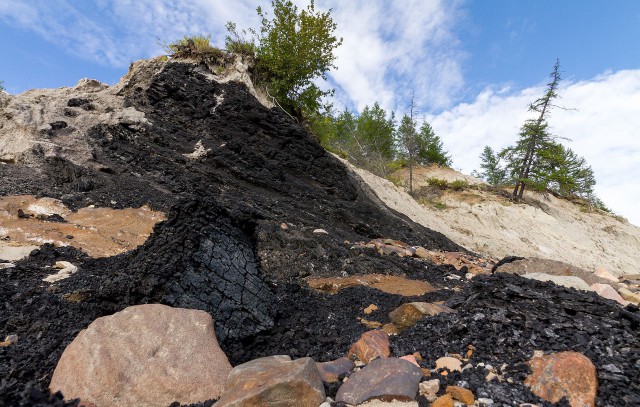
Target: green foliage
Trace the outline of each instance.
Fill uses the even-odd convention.
[[[455,180],[448,184],[450,188],[455,191],[462,191],[470,187],[466,180]]]
[[[343,41],[334,36],[336,25],[331,18],[330,11],[325,13],[316,12],[313,0],[305,9],[298,12],[298,7],[288,0],[272,0],[273,16],[270,20],[259,6],[256,11],[261,19],[261,28],[255,32],[258,43],[256,51],[258,76],[259,81],[265,84],[269,94],[277,100],[284,108],[298,117],[312,114],[320,110],[322,97],[332,95],[333,91],[323,91],[314,83],[317,78],[326,79],[326,72],[331,68],[336,68],[333,64],[335,58],[334,51]]]
[[[183,38],[171,43],[162,45],[166,53],[175,58],[180,58],[202,60],[206,61],[217,62],[224,57],[224,52],[210,44],[211,35],[197,35],[189,36],[185,35]]]
[[[424,122],[421,127],[416,139],[417,157],[417,162],[424,165],[433,164],[437,164],[441,166],[449,167],[452,163],[451,159],[447,154],[443,147],[440,137],[436,135],[429,123]]]
[[[494,152],[492,148],[486,145],[480,157],[481,161],[480,168],[481,166],[482,171],[476,175],[483,179],[489,184],[496,187],[504,185],[507,181],[506,170],[501,165],[500,160],[500,156]]]
[[[439,189],[443,190],[448,188],[448,184],[446,180],[433,177],[427,179],[427,181],[428,185]]]
[[[586,198],[592,195],[595,184],[595,178],[591,167],[587,164],[585,159],[576,155],[572,150],[557,143],[553,148],[548,150],[546,160],[550,165],[546,170],[547,172],[545,182],[546,188],[556,192],[563,196],[578,196]]]
[[[536,113],[537,118],[527,120],[521,128],[518,139],[515,145],[507,148],[500,153],[501,158],[507,158],[507,169],[516,184],[512,197],[517,200],[522,198],[525,188],[529,187],[538,190],[545,189],[545,180],[548,163],[546,160],[554,154],[555,144],[553,136],[549,133],[547,119],[550,112],[554,106],[552,100],[558,97],[557,90],[560,81],[559,62],[557,61],[551,74],[552,81],[548,83],[546,94],[529,105],[529,111]]]
[[[444,150],[440,137],[436,135],[429,123],[423,123],[418,133],[416,130],[416,124],[410,117],[405,115],[402,119],[397,131],[398,149],[400,156],[408,160],[412,159],[417,164],[427,165],[432,164],[448,167],[452,164],[451,159]]]
[[[440,201],[432,201],[431,203],[434,208],[439,210],[443,210],[447,208],[447,205],[444,203]]]
[[[0,81],[0,91],[5,91],[4,82],[2,81]]]
[[[245,30],[238,31],[235,23],[228,21],[225,27],[227,30],[228,34],[225,38],[225,48],[227,52],[232,53],[255,57],[257,48],[255,42],[251,39],[247,39],[248,32]]]
[[[368,170],[380,176],[385,176],[396,170],[393,165],[389,165],[394,159],[396,154],[393,137],[395,127],[393,113],[388,117],[388,113],[376,103],[371,107],[366,106],[361,113],[357,115],[346,110],[335,116],[330,113],[325,115],[319,114],[314,117],[310,125],[310,129],[318,138],[321,144],[328,150],[338,154],[344,154],[355,165]]]

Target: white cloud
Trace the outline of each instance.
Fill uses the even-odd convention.
[[[459,98],[464,82],[462,71],[465,54],[453,32],[456,25],[465,18],[461,1],[423,0],[392,1],[388,0],[317,0],[316,9],[325,11],[332,7],[332,15],[338,27],[337,35],[344,38],[344,44],[336,51],[338,70],[330,72],[329,82],[337,88],[335,106],[360,109],[377,101],[387,110],[395,110],[400,116],[406,112],[411,89],[415,90],[419,112],[449,109],[437,115],[426,116],[452,155],[455,164],[467,173],[479,166],[478,157],[484,145],[501,148],[513,142],[527,115],[526,106],[542,94],[543,87],[532,87],[518,92],[507,88],[488,87],[472,102],[450,107]],[[226,21],[234,21],[240,29],[258,26],[257,5],[270,11],[270,0],[195,0],[178,2],[170,0],[97,0],[92,3],[63,0],[0,0],[0,21],[32,32],[82,58],[110,66],[124,68],[132,61],[162,53],[157,41],[166,43],[187,34],[211,33],[214,44],[223,46]],[[569,145],[592,165],[598,181],[596,191],[609,206],[640,225],[640,214],[636,214],[635,203],[640,200],[639,184],[634,179],[640,175],[640,136],[634,133],[640,129],[640,71],[622,71],[615,73],[608,73],[589,81],[562,84],[562,103],[579,111],[555,111],[550,122],[556,134],[574,139]],[[307,0],[294,0],[299,7],[307,6]]]
[[[355,0],[347,2],[335,0],[319,0],[315,6],[319,10],[333,9],[332,15],[338,26],[337,35],[344,38],[344,43],[337,51],[338,70],[330,73],[330,82],[338,87],[337,105],[354,107],[360,110],[366,105],[378,101],[385,109],[405,111],[410,90],[415,89],[419,110],[447,107],[455,98],[463,84],[461,69],[462,52],[452,31],[460,12],[459,1],[424,0],[390,1]],[[270,12],[270,2],[265,0],[195,0],[178,2],[170,0],[97,0],[92,4],[74,2],[67,0],[0,0],[0,20],[30,31],[82,58],[114,67],[124,68],[132,61],[162,53],[158,42],[169,42],[188,34],[211,33],[213,42],[219,46],[223,45],[225,33],[224,25],[228,21],[235,21],[239,29],[259,26],[259,20],[255,10],[258,5]],[[305,0],[295,0],[300,8],[309,3]]]
[[[447,107],[462,88],[463,82],[461,63],[464,55],[451,31],[460,11],[458,2],[424,1],[375,1],[357,0],[346,2],[327,0],[318,4],[333,8],[333,15],[338,27],[338,35],[344,38],[343,45],[336,51],[338,70],[331,72],[331,78],[338,87],[338,97],[342,105],[352,105],[358,110],[377,101],[387,110],[396,110],[401,114],[406,111],[411,88],[415,89],[419,110]]]
[[[593,169],[597,178],[596,192],[614,211],[626,217],[634,224],[640,225],[640,213],[637,209],[640,198],[640,124],[640,70],[627,70],[601,75],[588,81],[573,82],[563,82],[559,91],[562,106],[576,110],[553,110],[549,120],[552,132],[559,137],[567,137],[573,141],[562,141],[580,155],[584,156]],[[440,114],[427,117],[437,134],[442,137],[446,148],[453,156],[454,166],[467,174],[479,167],[479,156],[483,147],[487,145],[499,149],[513,143],[523,122],[532,116],[526,111],[527,105],[544,94],[544,85],[515,92],[505,89],[497,90],[490,87],[477,96],[474,102],[460,104]]]
[[[240,27],[256,26],[258,21],[255,11],[256,6],[268,2],[245,1],[197,0],[178,2],[167,0],[98,0],[94,3],[80,3],[67,0],[0,0],[0,20],[19,28],[31,31],[52,43],[79,57],[105,65],[121,68],[127,66],[132,61],[162,53],[159,43],[167,43],[188,34],[212,34],[212,41],[222,47],[226,33],[224,26],[228,20],[236,21]]]

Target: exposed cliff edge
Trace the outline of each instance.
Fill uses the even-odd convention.
[[[562,261],[592,272],[599,268],[605,268],[616,275],[637,274],[640,269],[640,228],[622,219],[552,195],[527,191],[525,203],[515,204],[505,196],[481,187],[480,181],[450,169],[436,166],[416,168],[414,175],[416,189],[427,187],[430,177],[450,182],[461,179],[471,185],[460,191],[449,189],[426,196],[419,202],[408,194],[405,188],[350,165],[352,171],[358,174],[385,204],[416,222],[439,232],[470,250],[500,258],[510,255],[543,258]],[[405,171],[395,175],[401,180],[409,178]]]
[[[216,337],[232,365],[277,353],[324,363],[344,356],[365,331],[384,326],[393,331],[387,342],[394,356],[421,354],[420,367],[442,383],[441,396],[447,386],[465,385],[477,395],[503,406],[525,401],[548,406],[524,384],[528,360],[538,352],[582,351],[598,369],[598,405],[637,405],[638,308],[602,298],[596,294],[502,273],[490,275],[491,262],[391,207],[338,159],[328,153],[290,117],[260,102],[243,72],[247,65],[235,63],[218,72],[203,64],[158,58],[135,63],[120,83],[111,87],[92,80],[81,80],[76,87],[0,95],[0,192],[0,219],[12,219],[0,228],[0,333],[7,340],[0,342],[0,405],[78,405],[47,393],[53,372],[66,346],[96,319],[144,303],[203,310],[214,318]],[[389,318],[402,306],[428,302],[447,313],[421,316],[403,331],[395,331]],[[456,355],[473,365],[461,372],[434,368],[438,357]],[[21,260],[3,258],[6,247],[22,247]],[[384,287],[384,281],[401,282],[410,293]],[[108,252],[87,249],[104,240],[111,244]],[[339,384],[324,384],[326,394],[336,398]],[[121,335],[106,339],[117,351]],[[319,276],[329,279],[312,289],[311,281]],[[48,235],[29,234],[34,224]],[[174,377],[171,367],[161,366],[161,373]],[[165,330],[148,334],[173,339]],[[87,241],[84,230],[100,236]],[[126,381],[126,375],[117,371],[113,375]]]

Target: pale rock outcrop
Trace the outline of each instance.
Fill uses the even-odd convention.
[[[640,268],[640,253],[637,249],[640,238],[640,228],[620,218],[598,211],[585,212],[583,207],[568,200],[557,198],[552,195],[529,191],[525,192],[526,202],[515,204],[507,198],[481,188],[475,188],[462,191],[444,191],[437,201],[447,206],[444,210],[417,201],[401,186],[396,186],[390,181],[358,168],[341,159],[350,170],[362,180],[382,202],[416,222],[441,233],[469,250],[498,258],[513,255],[524,257],[540,257],[557,260],[580,267],[588,272],[604,265],[612,274],[618,276],[635,272]],[[418,166],[413,168],[415,189],[426,186],[430,177],[449,180],[462,179],[472,185],[482,181],[461,174],[452,169],[435,166],[426,167]],[[590,284],[603,281],[586,281]]]
[[[165,406],[177,401],[182,404],[196,403],[220,397],[231,367],[226,356],[218,346],[211,316],[204,311],[175,308],[158,304],[146,304],[129,307],[115,314],[97,319],[78,335],[63,353],[53,374],[50,386],[52,392],[61,391],[66,400],[78,398],[85,403],[91,403],[97,407],[108,406]]]
[[[570,288],[587,291],[591,291],[591,288],[585,281],[578,277],[572,276],[562,276],[552,275],[545,273],[529,273],[523,275],[523,277],[535,280],[552,282],[558,285]]]

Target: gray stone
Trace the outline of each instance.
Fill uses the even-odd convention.
[[[374,360],[362,369],[351,374],[349,378],[339,389],[336,396],[336,401],[356,405],[371,399],[393,399],[401,401],[411,401],[415,399],[419,388],[419,383],[423,376],[422,370],[410,362],[397,358],[383,358]]]

